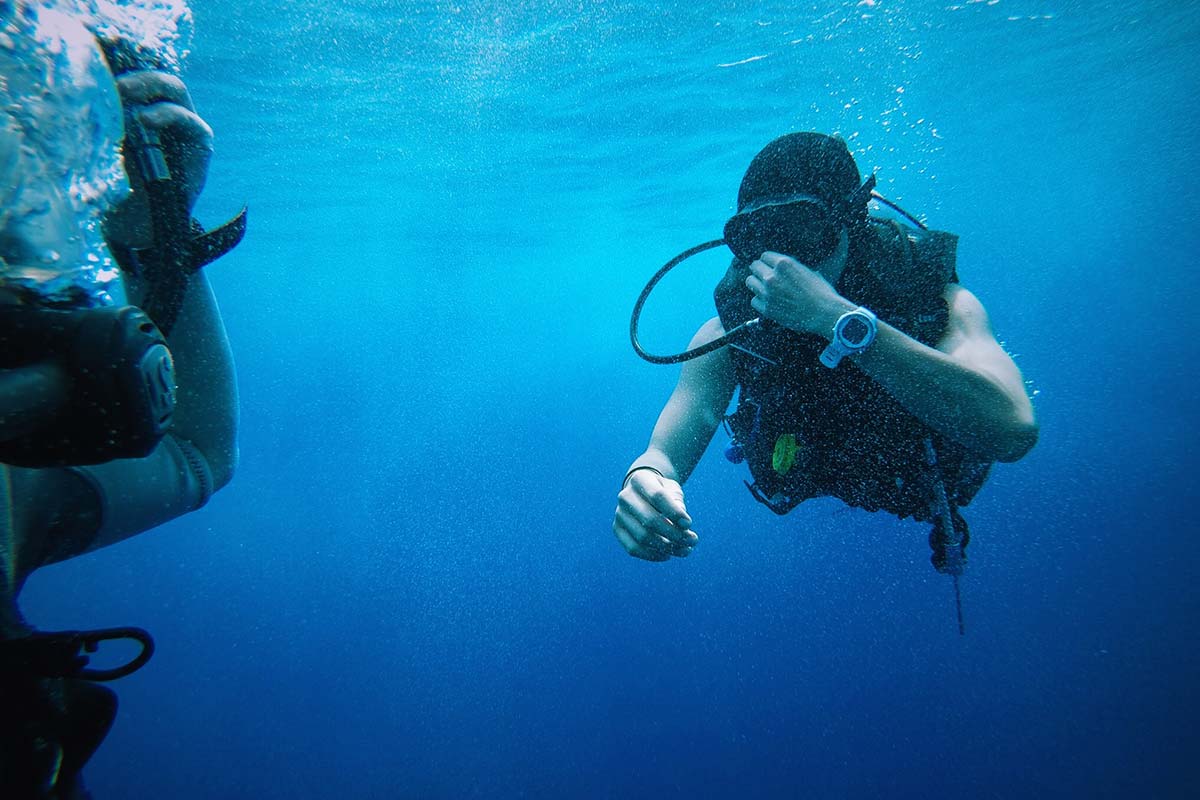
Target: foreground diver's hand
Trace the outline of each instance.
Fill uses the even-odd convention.
[[[118,90],[127,113],[126,125],[132,116],[149,132],[159,135],[172,180],[183,194],[188,211],[192,209],[205,183],[212,150],[213,131],[196,112],[187,88],[179,78],[162,72],[143,71],[126,73],[117,78]],[[105,233],[109,239],[130,247],[143,248],[154,244],[145,182],[137,165],[137,159],[129,147],[130,133],[127,129],[124,155],[126,170],[132,191],[105,219]]]
[[[750,273],[744,282],[754,295],[750,303],[762,316],[795,331],[803,333],[827,333],[825,323],[831,315],[835,317],[855,306],[842,297],[822,273],[829,270],[826,263],[811,268],[788,256],[768,251],[750,265]],[[842,271],[839,264],[836,272]]]
[[[682,488],[678,482],[662,476],[652,469],[638,469],[630,474],[625,487],[620,491],[613,527],[614,534],[630,555],[649,561],[665,561],[672,557],[687,557],[699,539],[691,529],[692,521],[686,510]]]

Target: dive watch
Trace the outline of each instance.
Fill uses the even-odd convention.
[[[867,348],[875,339],[877,332],[877,320],[876,315],[862,306],[841,315],[834,325],[832,338],[829,344],[820,355],[820,362],[828,368],[836,367],[844,357],[858,354]]]

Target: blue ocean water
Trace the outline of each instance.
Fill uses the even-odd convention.
[[[41,571],[23,595],[29,619],[45,629],[141,624],[154,632],[160,649],[148,668],[120,682],[121,715],[87,773],[97,798],[807,797],[818,798],[1200,797],[1200,652],[1195,534],[1197,302],[1197,17],[1186,3],[1042,0],[792,3],[535,0],[531,2],[194,1],[195,34],[183,74],[218,146],[198,216],[212,225],[248,202],[251,232],[236,252],[208,268],[236,351],[242,404],[240,473],[204,510],[108,550]],[[923,528],[817,501],[780,520],[752,501],[717,440],[686,489],[701,544],[690,559],[657,566],[626,557],[609,532],[617,487],[677,376],[637,360],[627,342],[628,311],[644,280],[678,250],[719,235],[747,162],[772,137],[801,128],[841,133],[889,197],[961,238],[959,270],[1035,390],[1043,438],[1022,463],[1001,466],[969,511],[973,540],[963,587],[967,636],[957,635],[950,582],[931,570]],[[646,337],[663,351],[682,344],[707,316],[723,263],[715,257],[672,275],[647,311]]]

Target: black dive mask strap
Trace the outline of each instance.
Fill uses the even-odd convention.
[[[877,176],[873,173],[864,180],[860,187],[848,195],[844,201],[844,214],[851,215],[855,214],[858,209],[866,209],[866,207],[874,195],[874,190],[877,184]]]
[[[162,141],[157,132],[146,128],[131,109],[126,114],[126,149],[134,155],[132,162],[141,174],[148,196],[154,242],[152,247],[124,252],[126,260],[132,260],[147,279],[149,289],[141,305],[164,333],[170,335],[180,311],[193,273],[230,250],[242,240],[246,227],[246,208],[214,230],[208,232],[191,218],[183,190],[172,176]]]

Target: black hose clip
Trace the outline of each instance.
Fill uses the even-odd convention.
[[[28,636],[0,641],[0,674],[24,674],[50,678],[78,678],[93,681],[111,681],[128,676],[146,664],[154,653],[154,642],[149,633],[143,629],[135,627],[119,627],[88,631],[36,632]],[[141,645],[141,650],[134,658],[122,665],[106,669],[88,668],[89,654],[95,654],[103,642],[132,639]]]

